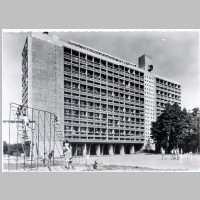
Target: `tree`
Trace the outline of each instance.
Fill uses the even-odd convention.
[[[4,142],[3,140],[3,154],[7,154],[8,152],[8,145],[5,140]]]
[[[23,153],[23,148],[21,143],[20,143],[16,144],[18,143],[10,144],[10,145],[6,143],[8,142],[4,141],[3,142],[3,154],[13,155],[14,151],[15,152]],[[10,150],[9,148],[10,146]]]
[[[145,149],[149,152],[151,149],[152,151],[151,144],[150,139],[149,139],[146,144],[145,147]]]
[[[174,105],[167,104],[165,109],[162,114],[158,117],[156,122],[152,122],[152,126],[151,130],[152,138],[156,143],[156,148],[158,151],[162,147],[166,149],[168,151],[174,147],[175,147],[178,145],[179,141],[179,135],[181,134],[182,118],[182,114],[181,109],[178,105],[177,103],[173,104]]]
[[[199,110],[199,108],[194,108],[191,113],[187,113],[187,115],[185,119],[185,125],[183,129],[182,140],[182,147],[185,152],[191,152],[189,151],[195,152],[197,150],[198,146],[198,139],[199,135],[198,131],[197,114]]]
[[[199,109],[198,108],[194,108],[192,113],[188,113],[186,109],[181,110],[177,103],[173,104],[174,105],[167,104],[165,109],[162,114],[158,117],[156,122],[152,122],[151,134],[156,144],[156,150],[159,151],[161,147],[165,148],[168,152],[173,148],[177,147],[181,148],[186,152],[193,151],[194,153],[197,148],[198,144],[197,118],[197,113]]]

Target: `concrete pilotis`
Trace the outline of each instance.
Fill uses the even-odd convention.
[[[114,144],[113,146],[113,150],[114,156],[116,154],[115,151],[116,148]]]
[[[130,154],[134,154],[135,153],[135,149],[134,145],[131,145],[130,148]]]
[[[120,153],[121,155],[125,154],[124,147],[124,145],[122,144],[120,144]]]
[[[75,151],[74,153],[77,157],[77,152],[78,146],[76,143],[75,147]]]
[[[101,155],[105,154],[104,153],[104,144],[102,144],[101,146],[100,144],[101,151]]]
[[[100,144],[97,144],[96,147],[96,155],[99,156],[100,156]]]
[[[87,152],[90,156],[91,146],[90,144],[89,144],[87,144],[87,149],[86,147],[87,150]]]
[[[113,145],[111,143],[108,147],[109,153],[109,155],[114,155],[113,150]]]
[[[87,146],[85,142],[83,145],[83,156],[85,156],[87,152]]]

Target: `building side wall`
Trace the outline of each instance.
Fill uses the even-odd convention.
[[[29,65],[28,61],[29,47],[28,40],[27,38],[23,49],[22,56],[22,104],[24,108],[26,108],[28,104],[28,93],[29,83],[28,79],[29,73],[28,67]]]
[[[63,48],[48,42],[32,37],[31,47],[31,52],[30,59],[31,57],[30,69],[31,67],[30,74],[31,72],[30,79],[30,92],[29,90],[30,107],[36,108],[54,113],[57,115],[58,119],[61,123],[61,128],[62,134],[64,131],[64,92],[63,59]]]
[[[176,82],[168,80],[168,79],[163,78],[156,76],[155,77],[155,85],[156,89],[155,93],[156,97],[155,101],[156,105],[156,117],[158,117],[162,112],[165,108],[166,104],[171,104],[178,103],[179,106],[181,106],[181,85]]]
[[[30,107],[32,107],[32,39],[29,35],[27,39],[28,43],[28,104],[26,104]]]

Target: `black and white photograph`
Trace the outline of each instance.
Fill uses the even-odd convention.
[[[22,30],[16,29],[3,29],[2,35],[2,172],[61,172],[65,173],[76,172],[92,173],[115,172],[200,172],[200,49],[200,30],[162,29],[142,30],[94,29],[90,30],[80,29],[38,29]]]

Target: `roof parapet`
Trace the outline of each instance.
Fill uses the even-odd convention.
[[[121,63],[124,64],[136,67],[136,64],[131,63],[116,57],[110,55],[97,50],[91,48],[86,46],[70,40],[68,42],[69,44],[77,47],[91,52],[97,54],[111,59]]]

